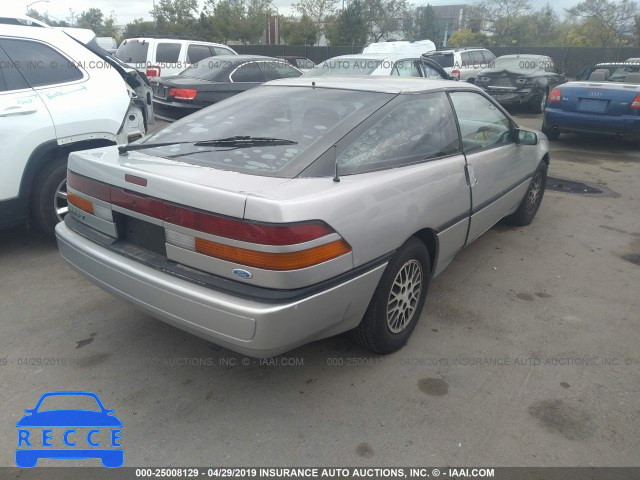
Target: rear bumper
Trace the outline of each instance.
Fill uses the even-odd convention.
[[[518,91],[511,91],[507,92],[503,91],[498,91],[487,89],[486,92],[502,105],[522,105],[528,103],[541,94],[541,93],[534,91],[530,89]]]
[[[167,102],[159,100],[154,97],[153,102],[154,116],[159,119],[171,122],[185,117],[205,107],[175,102]]]
[[[385,268],[385,263],[332,287],[297,300],[278,303],[267,303],[228,294],[169,275],[109,250],[83,237],[61,222],[56,226],[56,236],[60,252],[64,259],[87,278],[105,290],[132,303],[161,320],[237,352],[254,357],[274,356],[306,343],[354,328],[361,320]]]
[[[619,116],[574,112],[568,112],[561,110],[551,108],[547,108],[544,113],[543,122],[544,129],[557,129],[561,132],[592,133],[598,133],[614,135],[622,135],[630,139],[640,139],[640,116]]]

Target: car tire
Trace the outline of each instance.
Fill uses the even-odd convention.
[[[54,236],[56,224],[63,218],[67,211],[66,192],[66,186],[67,164],[66,158],[57,158],[42,169],[37,176],[32,188],[31,197],[31,210],[32,216],[38,228],[43,232],[49,236]]]
[[[554,129],[547,128],[543,125],[542,130],[541,128],[542,131],[548,139],[552,141],[558,139],[560,135],[560,132],[558,128],[554,128]]]
[[[505,218],[508,224],[519,226],[525,226],[530,224],[533,220],[539,208],[543,198],[546,186],[547,170],[548,168],[544,160],[534,174],[529,186],[520,204],[515,212]]]
[[[543,92],[540,96],[534,96],[531,100],[529,104],[529,109],[531,113],[540,114],[544,112],[544,108],[546,107],[547,93]]]
[[[363,347],[380,354],[388,354],[396,351],[404,346],[415,327],[422,312],[427,292],[430,276],[430,260],[428,251],[424,243],[413,236],[398,250],[387,266],[362,321],[352,332],[353,339]]]

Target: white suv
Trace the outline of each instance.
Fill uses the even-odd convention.
[[[145,72],[147,77],[171,76],[178,74],[193,64],[210,57],[215,56],[238,55],[235,51],[229,47],[222,44],[178,38],[135,37],[123,41],[115,54],[118,59],[130,66]]]
[[[447,73],[459,80],[469,81],[473,82],[477,73],[481,70],[489,67],[496,58],[494,54],[488,50],[483,48],[466,47],[468,48],[462,48],[433,51],[423,54],[423,57],[431,59],[440,64]]]
[[[95,41],[95,35],[90,30],[53,28],[27,18],[0,16],[0,141],[2,145],[0,160],[0,227],[26,222],[31,217],[43,231],[52,235],[56,224],[67,212],[66,163],[69,152],[134,141],[146,133],[147,122],[153,122],[150,84],[143,75],[105,54]]]

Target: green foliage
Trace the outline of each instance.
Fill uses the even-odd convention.
[[[315,22],[308,15],[304,15],[298,20],[292,17],[283,20],[281,28],[284,41],[288,44],[293,45],[313,45],[317,42],[319,34],[319,30]]]
[[[469,29],[465,29],[463,30],[459,30],[454,32],[451,36],[447,42],[448,46],[455,47],[478,46],[488,46],[490,42],[488,37],[484,34],[479,32],[474,32]]]
[[[436,16],[434,10],[429,3],[427,6],[419,9],[417,12],[417,20],[414,25],[411,34],[411,40],[431,40],[435,42],[442,37],[442,35],[436,21]]]
[[[336,16],[334,27],[328,35],[331,45],[364,45],[367,41],[368,33],[363,0],[352,0],[346,8]]]

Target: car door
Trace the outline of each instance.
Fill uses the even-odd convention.
[[[265,82],[265,77],[256,60],[251,62],[245,63],[239,66],[229,75],[231,83],[229,86],[231,92],[238,93],[255,87]]]
[[[16,64],[8,57],[5,51],[1,46],[4,39],[0,38],[0,63],[2,67],[0,71],[0,142],[2,146],[2,154],[0,158],[0,222],[8,220],[13,214],[16,218],[22,216],[25,212],[10,211],[2,212],[2,201],[18,197],[21,181],[29,157],[37,147],[51,140],[55,141],[56,135],[52,119],[43,101],[29,85],[18,69]]]
[[[526,161],[522,149],[516,144],[512,121],[493,101],[479,92],[469,91],[450,92],[450,97],[455,110],[461,134],[463,151],[467,162],[467,176],[471,189],[472,203],[470,227],[467,242],[471,242],[497,222],[514,208],[521,200],[531,175],[531,167]]]

